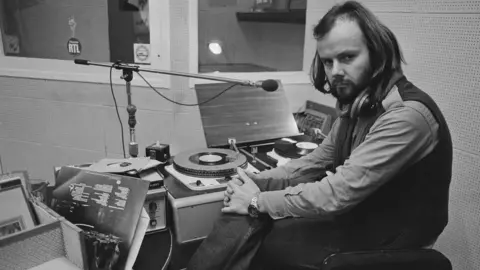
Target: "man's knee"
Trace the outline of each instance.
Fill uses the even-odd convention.
[[[319,269],[324,259],[325,258],[338,250],[332,242],[336,242],[329,235],[328,226],[325,226],[325,221],[321,219],[310,219],[292,218],[288,219],[278,220],[273,222],[272,228],[269,233],[264,239],[255,257],[254,261],[255,269]],[[257,268],[259,264],[264,268]]]

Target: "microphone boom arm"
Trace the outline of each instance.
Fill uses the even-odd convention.
[[[144,72],[161,74],[177,76],[192,78],[203,79],[224,82],[233,83],[245,86],[251,86],[255,87],[258,86],[256,82],[246,80],[242,80],[212,76],[188,73],[184,72],[170,71],[154,69],[143,68],[137,65],[132,65],[120,63],[119,62],[111,64],[95,62],[79,59],[74,59],[75,64],[86,65],[98,66],[103,67],[108,67],[108,68],[112,67],[119,70],[130,70],[136,72],[140,72],[140,71]]]
[[[257,82],[211,76],[207,75],[194,74],[182,72],[161,70],[142,68],[137,65],[133,65],[122,63],[118,61],[114,63],[104,63],[94,62],[87,60],[79,59],[75,59],[74,64],[85,65],[99,66],[101,67],[114,68],[118,70],[122,70],[122,78],[126,83],[127,101],[128,99],[127,110],[129,117],[128,121],[130,133],[129,153],[130,157],[137,157],[138,153],[138,144],[135,140],[135,126],[137,122],[135,118],[135,114],[137,110],[136,106],[132,104],[131,80],[133,79],[133,72],[144,72],[169,75],[193,78],[232,83],[244,86],[260,87],[269,92],[276,91],[278,87],[278,83],[273,80],[268,80],[261,82]]]

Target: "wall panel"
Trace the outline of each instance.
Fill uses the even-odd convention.
[[[439,250],[445,253],[454,265],[454,269],[463,270],[480,269],[480,230],[478,224],[480,224],[480,163],[480,111],[477,106],[480,102],[480,1],[448,0],[366,0],[360,1],[375,13],[396,34],[407,63],[404,67],[405,73],[410,80],[433,97],[445,115],[451,131],[454,147],[453,176],[450,195],[450,219],[447,227],[435,246]],[[307,26],[313,27],[335,2],[343,2],[336,0],[322,1],[310,0],[308,3]],[[311,59],[315,51],[315,41],[307,33],[305,59]]]

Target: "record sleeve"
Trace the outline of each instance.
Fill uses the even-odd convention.
[[[60,169],[56,181],[51,208],[71,222],[84,230],[86,237],[86,245],[90,269],[101,269],[124,270],[126,261],[148,190],[149,182],[141,179],[120,175],[96,172],[78,168],[65,166]]]

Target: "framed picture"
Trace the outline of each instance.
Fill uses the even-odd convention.
[[[16,186],[8,187],[0,190],[0,238],[5,237],[11,234],[34,228],[35,226],[34,216],[26,197],[23,186],[17,185]]]
[[[22,186],[22,179],[21,181],[20,177],[14,176],[16,177],[11,177],[0,179],[0,190],[16,186]]]
[[[22,217],[18,216],[9,220],[7,220],[2,223],[0,223],[0,238],[25,230],[25,224]]]
[[[0,183],[4,183],[5,181],[9,181],[13,179],[20,179],[21,183],[25,190],[26,197],[30,199],[30,190],[31,192],[29,176],[27,171],[14,171],[3,174],[0,175]]]

